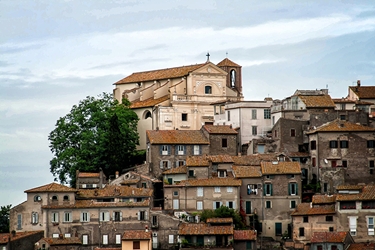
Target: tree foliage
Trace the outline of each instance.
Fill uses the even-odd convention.
[[[1,206],[0,209],[0,233],[9,233],[9,222],[10,210],[12,205],[7,205],[5,206]]]
[[[234,208],[229,208],[225,206],[222,206],[214,210],[204,210],[201,214],[200,219],[205,222],[209,218],[233,218],[233,222],[235,226],[236,229],[244,229],[246,226],[239,212],[233,209]]]
[[[117,171],[121,171],[132,166],[132,158],[136,151],[136,146],[139,142],[139,137],[137,131],[138,116],[130,108],[130,102],[124,99],[121,105],[109,93],[104,93],[97,98],[88,96],[86,99],[80,101],[78,105],[74,105],[68,114],[58,119],[55,129],[49,134],[50,148],[54,156],[50,163],[50,172],[62,183],[69,183],[73,187],[75,186],[76,176],[76,170],[85,171],[99,171],[101,168],[107,176],[112,175]]]

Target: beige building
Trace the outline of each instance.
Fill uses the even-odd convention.
[[[115,83],[114,97],[121,102],[122,98],[126,98],[132,103],[131,107],[137,114],[139,118],[138,126],[138,130],[140,137],[140,142],[139,149],[146,149],[146,130],[172,130],[176,129],[185,130],[199,130],[203,124],[213,124],[214,120],[214,107],[210,104],[218,101],[227,100],[239,101],[243,98],[242,91],[241,66],[226,58],[216,65],[208,60],[205,63],[179,67],[133,73]]]
[[[368,112],[370,117],[375,117],[375,86],[361,86],[361,83],[359,79],[356,86],[351,86],[349,87],[347,99],[355,101],[362,101],[371,103],[371,106],[366,110],[364,111]],[[360,109],[361,107],[357,105],[356,104],[356,108]]]
[[[147,229],[143,230],[131,230],[133,231],[127,230],[125,231],[122,238],[122,250],[129,250],[133,249],[142,250],[151,250],[152,248],[152,243],[151,232]]]

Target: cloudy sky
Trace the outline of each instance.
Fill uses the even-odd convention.
[[[363,85],[374,85],[375,54],[375,1],[298,1],[255,1],[183,0],[73,1],[42,1],[0,0],[0,199],[0,206],[11,204],[16,205],[27,199],[24,190],[52,182],[53,178],[49,171],[49,162],[52,157],[49,148],[48,135],[53,129],[58,118],[68,113],[73,105],[86,97],[112,91],[114,82],[134,72],[206,62],[206,52],[211,54],[211,61],[217,63],[226,57],[243,66],[243,81],[245,100],[260,100],[268,96],[280,99],[292,95],[296,89],[318,89],[328,87],[330,95],[337,98],[346,96],[348,87],[360,79]]]

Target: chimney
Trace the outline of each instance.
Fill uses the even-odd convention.
[[[119,171],[116,171],[115,173],[115,177],[118,178],[119,176]]]
[[[357,87],[360,87],[361,84],[360,80],[357,80]]]

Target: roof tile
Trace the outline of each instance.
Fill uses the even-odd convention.
[[[307,108],[324,108],[328,107],[332,108],[336,106],[335,105],[333,101],[329,95],[299,95],[299,97],[305,104]]]
[[[217,66],[222,67],[228,66],[231,67],[241,67],[241,66],[235,63],[229,59],[227,58],[224,59],[220,62],[217,64]]]
[[[32,193],[39,192],[37,193],[44,192],[74,192],[77,190],[57,183],[51,183],[42,186],[30,189],[25,191],[25,193]]]
[[[150,205],[150,201],[151,200],[147,199],[146,200],[139,202],[98,202],[91,200],[76,200],[75,203],[71,204],[65,204],[57,205],[53,204],[47,205],[43,205],[42,208],[49,209],[64,209],[83,208],[87,208],[116,207],[147,207]]]
[[[122,239],[125,240],[150,240],[151,238],[151,231],[139,230],[126,230],[123,235]]]
[[[368,186],[363,186],[362,190],[360,193],[354,194],[337,194],[337,196],[336,200],[339,201],[357,201],[370,200],[374,200],[375,202],[375,185],[366,185]]]
[[[187,172],[187,167],[185,166],[180,166],[178,167],[169,169],[163,172],[163,174],[186,174]]]
[[[204,125],[203,127],[208,133],[213,134],[237,134],[239,133],[235,130],[229,125]]]
[[[135,108],[139,108],[152,107],[156,105],[166,101],[169,100],[169,95],[165,95],[165,96],[155,99],[152,97],[148,99],[142,101],[138,100],[132,102],[130,108],[135,109]]]
[[[277,162],[277,164],[274,164],[274,162],[262,162],[261,165],[261,170],[263,175],[276,174],[301,174],[301,168],[299,162]]]
[[[165,185],[165,187],[172,187],[177,185],[182,186],[192,186],[190,187],[198,186],[196,187],[205,186],[241,186],[242,181],[237,179],[230,178],[226,177],[228,178],[217,178],[201,179],[197,179],[181,180],[179,184],[171,185]]]
[[[349,87],[360,99],[374,99],[375,97],[375,86],[353,86]]]
[[[233,223],[233,218],[229,217],[231,218],[209,218],[205,221],[208,223],[214,224],[229,223]]]
[[[115,197],[113,196],[120,197],[148,197],[152,196],[154,190],[145,188],[139,188],[124,186],[107,185],[105,188],[101,189],[79,189],[77,193],[77,198],[81,198],[86,199],[94,198],[94,199],[103,197]]]
[[[234,230],[233,231],[233,226],[211,226],[205,223],[184,223],[179,226],[179,235],[232,235]]]
[[[147,130],[146,132],[147,136],[150,141],[151,144],[205,144],[209,144],[209,140],[205,137],[202,131],[198,130]]]
[[[262,175],[260,168],[261,167],[255,166],[234,166],[232,167],[236,178],[246,178],[257,177],[261,177]]]
[[[375,128],[370,127],[357,124],[346,121],[336,119],[336,120],[333,121],[322,125],[313,130],[307,132],[307,134],[310,134],[318,132],[371,132],[375,131]]]
[[[335,203],[336,201],[336,195],[321,195],[317,194],[312,197],[312,203],[315,204],[326,204]]]
[[[311,215],[318,215],[335,214],[335,205],[329,205],[312,207],[311,208],[310,203],[300,203],[295,210],[291,214],[292,216]]]
[[[234,165],[243,166],[260,166],[262,161],[276,161],[277,159],[277,154],[272,154],[260,154],[237,156],[232,156],[232,160],[233,158]]]
[[[345,240],[347,236],[348,232],[314,232],[311,239],[311,243],[321,243],[325,242],[332,243],[343,243]]]
[[[65,237],[63,238],[42,238],[41,240],[45,241],[46,242],[50,245],[52,246],[55,245],[55,246],[60,245],[70,245],[75,244],[73,245],[78,245],[82,244],[80,238],[76,237],[71,237],[65,238]]]
[[[257,236],[256,231],[252,230],[234,230],[234,240],[256,240]]]

